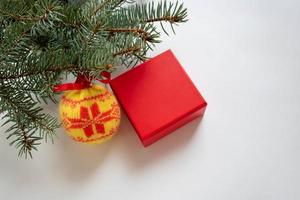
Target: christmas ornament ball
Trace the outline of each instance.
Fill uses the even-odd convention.
[[[109,139],[117,132],[120,122],[120,108],[116,99],[114,95],[102,86],[98,85],[93,85],[87,88],[79,90],[71,90],[64,93],[60,102],[59,106],[59,110],[60,116],[63,126],[68,134],[76,141],[89,144],[99,144]]]

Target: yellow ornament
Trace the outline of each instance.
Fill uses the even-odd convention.
[[[79,142],[91,144],[98,144],[103,142],[109,139],[117,132],[120,122],[120,108],[116,99],[113,94],[103,87],[99,85],[93,85],[87,88],[79,90],[72,90],[65,92],[60,102],[59,107],[60,116],[63,125],[67,133],[75,140]]]

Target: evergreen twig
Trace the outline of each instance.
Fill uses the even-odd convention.
[[[32,151],[37,149],[42,140],[53,139],[56,128],[60,126],[56,119],[43,112],[40,102],[55,101],[55,95],[52,90],[52,86],[60,83],[60,76],[70,74],[85,73],[94,78],[99,78],[101,72],[105,70],[113,71],[119,65],[133,66],[138,63],[147,59],[146,54],[159,40],[161,34],[155,24],[159,23],[163,31],[168,34],[165,24],[171,25],[172,32],[174,24],[186,22],[187,12],[182,4],[163,1],[156,3],[138,4],[131,0],[28,0],[24,1],[6,0],[0,0],[0,108],[4,121],[3,125],[8,125],[7,138],[19,151],[19,156],[32,157]]]

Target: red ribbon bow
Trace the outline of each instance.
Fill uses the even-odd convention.
[[[57,85],[53,87],[53,91],[56,92],[60,92],[70,90],[79,90],[87,88],[91,86],[91,81],[87,79],[87,78],[85,75],[81,74],[79,74],[76,79],[75,83],[66,83]],[[111,75],[109,72],[105,71],[102,71],[100,75],[106,79],[100,80],[102,79],[95,79],[105,84],[108,84],[111,80]]]

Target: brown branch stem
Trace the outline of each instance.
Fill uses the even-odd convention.
[[[177,16],[165,16],[158,18],[154,18],[143,21],[143,23],[150,23],[162,21],[167,21],[171,23],[174,23],[180,21],[180,18]]]
[[[113,34],[116,33],[132,33],[139,36],[140,37],[144,40],[148,40],[149,37],[149,33],[142,29],[134,28],[106,28],[108,29],[104,29],[104,30],[109,32]]]
[[[138,51],[142,48],[139,46],[135,46],[125,49],[122,50],[113,54],[114,58],[116,56],[118,56],[126,54],[137,51]]]

